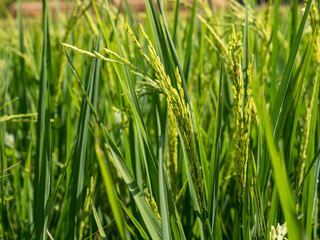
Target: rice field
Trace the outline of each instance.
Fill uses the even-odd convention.
[[[4,10],[5,16],[0,22],[0,239],[219,239],[241,240],[254,239],[280,240],[320,239],[319,185],[320,129],[319,89],[320,53],[320,0],[309,0],[302,4],[295,0],[285,4],[275,0],[261,7],[253,0],[241,4],[234,0],[226,0],[226,7],[218,7],[204,0],[185,1],[145,0],[145,11],[137,12],[124,0],[118,7],[105,0],[93,0],[73,1],[71,14],[55,10],[44,0],[42,16],[31,18],[24,16],[18,0],[18,13],[16,19]]]

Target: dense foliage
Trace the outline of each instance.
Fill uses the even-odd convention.
[[[29,19],[19,14],[17,20],[9,16],[0,22],[0,212],[0,239],[285,239],[318,239],[320,235],[319,225],[320,115],[319,106],[320,28],[319,1],[308,0],[302,6],[295,0],[289,6],[279,5],[279,0],[262,7],[254,7],[254,1],[246,1],[246,5],[241,5],[236,1],[227,1],[226,9],[219,9],[201,0],[189,4],[183,1],[157,1],[158,7],[150,0],[145,0],[146,8],[145,13],[134,13],[124,0],[121,11],[106,1],[75,1],[71,16],[65,16],[60,12],[54,15],[43,0],[43,18]]]

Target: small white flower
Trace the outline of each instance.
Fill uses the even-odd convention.
[[[272,227],[271,225],[271,228],[269,236],[269,240],[285,240],[288,239],[284,236],[287,234],[287,227],[285,222],[283,225],[281,225],[278,223],[276,230],[273,225]]]

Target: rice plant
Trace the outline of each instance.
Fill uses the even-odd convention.
[[[3,9],[4,17],[0,19],[0,129],[0,239],[259,239],[320,239],[319,218],[320,123],[319,98],[319,20],[319,0],[307,0],[302,4],[295,0],[285,3],[275,0],[261,6],[255,0],[247,0],[244,5],[234,0],[226,0],[224,8],[206,0],[180,1],[145,0],[144,12],[135,12],[130,1],[122,0],[118,6],[104,0],[92,0],[74,1],[70,14],[52,9],[46,0],[42,0],[42,16],[29,18],[24,13],[19,0],[17,18]]]

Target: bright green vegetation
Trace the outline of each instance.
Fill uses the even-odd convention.
[[[303,7],[296,0],[284,7],[279,0],[263,8],[255,9],[253,0],[243,6],[230,0],[227,10],[211,8],[205,0],[187,4],[179,0],[169,3],[158,0],[158,9],[152,1],[146,0],[146,13],[134,14],[123,0],[124,11],[120,11],[106,1],[87,1],[75,5],[71,16],[65,17],[59,11],[54,18],[43,0],[43,19],[6,18],[1,20],[0,39],[0,239],[260,239],[280,239],[280,235],[292,240],[320,239],[319,219],[320,121],[319,96],[320,44],[320,30],[319,1],[308,0]]]

